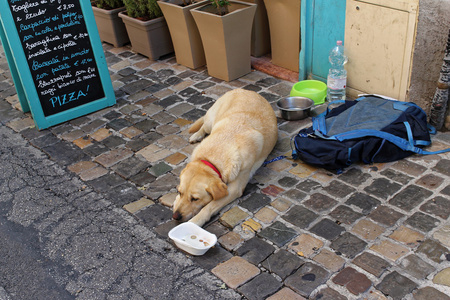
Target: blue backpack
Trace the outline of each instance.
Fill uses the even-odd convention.
[[[373,95],[369,95],[358,98],[354,101],[338,101],[341,105],[331,110],[328,109],[320,115],[312,118],[313,124],[310,128],[303,129],[293,138],[295,146],[292,155],[294,159],[300,159],[306,163],[327,169],[339,171],[357,162],[362,162],[368,164],[395,161],[409,156],[415,153],[422,154],[436,154],[450,151],[449,149],[433,152],[426,151],[421,148],[431,145],[430,133],[436,133],[435,129],[428,125],[426,113],[414,103],[392,100]]]

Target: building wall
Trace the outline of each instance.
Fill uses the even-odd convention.
[[[409,94],[409,100],[419,105],[429,113],[432,100],[435,92],[440,70],[443,62],[444,52],[450,28],[450,0],[420,0],[417,27],[417,32],[413,56],[413,62]],[[450,117],[447,110],[447,120],[446,127],[450,130]]]

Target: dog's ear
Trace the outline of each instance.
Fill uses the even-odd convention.
[[[217,180],[219,181],[212,181],[208,187],[207,186],[206,190],[213,198],[213,200],[217,200],[224,197],[228,195],[228,192],[227,185],[221,181]]]

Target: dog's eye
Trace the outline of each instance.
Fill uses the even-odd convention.
[[[196,201],[200,199],[192,197],[191,200],[192,201]]]

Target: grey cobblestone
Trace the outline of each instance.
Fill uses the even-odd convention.
[[[306,179],[299,184],[298,183],[297,188],[307,193],[309,193],[313,191],[321,188],[321,184],[317,182],[310,179]]]
[[[337,291],[327,287],[327,288],[322,289],[315,295],[310,299],[317,300],[344,300],[349,299],[338,292]]]
[[[277,183],[283,187],[290,187],[296,185],[299,181],[300,180],[290,177],[282,177]]]
[[[336,180],[334,180],[326,187],[324,189],[327,193],[335,197],[336,198],[344,198],[350,194],[354,193],[355,189],[351,187]]]
[[[262,266],[272,273],[275,273],[283,279],[290,275],[302,265],[306,262],[300,258],[296,255],[288,251],[284,250],[280,250],[267,258],[262,264]]]
[[[265,206],[269,204],[271,201],[269,197],[265,195],[257,193],[253,194],[245,200],[240,203],[240,206],[250,211],[255,212],[260,208]]]
[[[70,231],[87,225],[110,228],[110,224],[120,222],[123,231],[133,231],[118,246],[123,253],[131,253],[117,266],[93,253],[90,266],[72,265],[79,270],[90,267],[76,280],[65,282],[67,291],[74,295],[82,288],[81,296],[90,299],[98,291],[113,298],[106,290],[124,299],[138,299],[151,293],[153,298],[166,299],[161,287],[172,285],[176,291],[170,294],[173,299],[194,296],[200,299],[261,299],[265,297],[294,293],[300,299],[406,299],[449,299],[450,287],[433,281],[433,277],[448,266],[449,247],[442,235],[448,226],[450,186],[450,153],[425,157],[415,156],[392,163],[352,166],[340,174],[305,165],[301,161],[285,160],[279,165],[269,165],[257,171],[241,199],[225,208],[204,227],[221,238],[231,234],[240,241],[228,250],[219,244],[200,257],[191,257],[168,244],[167,232],[175,225],[170,208],[161,204],[160,198],[168,193],[175,193],[179,174],[196,145],[189,145],[187,127],[198,118],[225,92],[240,87],[255,91],[267,99],[274,108],[277,100],[288,95],[293,84],[255,70],[234,82],[226,82],[210,77],[206,68],[192,70],[178,66],[173,56],[154,62],[131,51],[129,47],[117,48],[103,44],[117,100],[117,105],[39,132],[30,126],[31,118],[13,107],[18,103],[3,53],[0,86],[0,99],[0,129],[11,128],[37,149],[41,149],[58,168],[65,169],[79,162],[102,162],[102,177],[77,175],[91,179],[73,186],[72,204],[85,213],[92,212],[92,220],[74,220],[74,228],[57,229]],[[58,217],[71,212],[73,208],[55,205],[45,208],[45,217],[34,215],[35,199],[21,201],[27,208],[11,215],[21,221],[55,231],[52,243],[53,249],[64,250],[65,242],[50,224],[58,224]],[[210,271],[234,257],[243,258],[249,265],[260,269],[258,274],[235,288],[225,287]],[[310,126],[312,119],[288,122],[278,117],[279,141],[270,157],[284,155],[291,150],[290,140],[301,128]],[[161,272],[167,276],[158,287],[149,276],[154,264],[144,254],[148,249],[135,239],[139,238],[167,264]],[[105,252],[107,243],[89,229],[85,229],[92,252]],[[229,228],[223,226],[219,218],[239,207],[243,217]],[[146,196],[153,204],[130,213],[122,207],[136,201]],[[401,238],[395,239],[391,234],[403,228],[422,237],[410,243]],[[0,180],[0,202],[7,202],[27,193],[14,195],[9,189],[14,186],[11,180],[6,193]],[[436,137],[444,147],[450,147],[450,133],[439,133]],[[260,227],[253,232],[244,231],[242,224],[252,219]],[[116,219],[102,219],[104,209],[115,212]],[[105,281],[98,280],[100,264],[109,276]],[[139,275],[129,275],[130,263]],[[402,250],[394,255],[383,247]],[[305,242],[296,246],[290,245],[299,238]],[[64,176],[54,188],[60,191]],[[129,287],[132,281],[141,282],[140,286]],[[67,253],[67,259],[76,257],[76,253]],[[341,280],[337,283],[333,281],[339,273]],[[30,179],[29,185],[41,184]],[[89,196],[78,197],[84,190]],[[98,200],[104,196],[107,203]]]
[[[354,264],[365,270],[370,273],[378,277],[380,277],[388,268],[391,264],[382,258],[368,252],[364,252],[353,260],[353,264]]]
[[[447,260],[445,255],[449,254],[449,249],[448,249],[436,241],[428,239],[427,239],[418,247],[417,252],[420,253],[424,254],[432,261],[437,262],[435,263],[440,263],[446,260]]]
[[[410,185],[391,199],[389,203],[402,209],[405,211],[410,211],[426,199],[432,195],[432,192],[420,187],[414,185]]]
[[[443,194],[449,196],[450,196],[450,185],[448,185],[448,186],[444,188],[441,192],[441,194]]]
[[[123,145],[127,142],[124,139],[118,136],[110,136],[101,141],[101,143],[105,145],[108,149],[115,148],[119,146]]]
[[[239,288],[238,289],[247,299],[252,300],[264,299],[273,294],[277,291],[282,287],[282,283],[280,282],[273,276],[265,272],[260,274],[250,281]]]
[[[369,214],[369,218],[377,222],[387,226],[392,226],[396,224],[396,222],[404,216],[403,214],[398,212],[391,208],[386,206],[380,205],[373,211]]]
[[[275,221],[273,224],[268,227],[267,227],[261,231],[258,235],[272,242],[278,246],[278,247],[282,247],[284,245],[296,236],[296,232],[279,221]]]
[[[349,258],[353,258],[359,253],[365,249],[367,245],[367,243],[355,236],[350,233],[346,232],[345,232],[332,242],[330,246],[333,249],[343,254],[347,257]]]
[[[443,174],[447,176],[450,176],[450,160],[446,159],[442,159],[444,160],[440,160],[438,164],[433,168],[433,170]]]
[[[323,219],[311,228],[310,231],[326,239],[331,241],[335,239],[339,236],[341,232],[345,230],[344,227],[341,226],[337,224],[329,219],[325,218],[326,219]]]
[[[418,285],[406,277],[394,271],[386,276],[383,280],[377,287],[380,290],[387,295],[391,296],[395,300],[403,299],[403,297],[412,292]]]
[[[413,227],[425,232],[428,232],[435,228],[439,222],[439,220],[428,215],[420,212],[416,212],[405,221],[405,223]]]
[[[416,255],[411,254],[403,259],[401,262],[400,266],[409,274],[419,279],[423,279],[431,273],[435,271],[435,268],[430,264],[429,264]]]
[[[300,228],[305,228],[309,226],[313,221],[317,219],[318,215],[311,211],[303,207],[304,206],[295,205],[282,217],[283,219]]]
[[[311,295],[312,291],[313,291],[319,286],[327,281],[330,275],[326,270],[319,266],[309,262],[304,263],[293,275],[289,276],[286,280],[286,285],[302,295],[307,297]]]
[[[380,204],[382,202],[364,193],[354,193],[346,202],[346,204],[351,205],[353,205],[361,209],[363,214],[367,214]]]
[[[354,223],[357,220],[363,216],[363,214],[356,212],[350,208],[344,205],[341,205],[337,207],[332,211],[328,214],[336,220],[336,222],[349,225]]]
[[[359,186],[366,182],[371,176],[370,174],[364,173],[359,169],[355,168],[351,168],[342,174],[338,176],[339,179],[345,181],[345,182],[354,186]]]
[[[364,189],[364,191],[368,192],[368,193],[380,198],[385,199],[387,199],[392,195],[399,191],[401,187],[402,186],[398,184],[390,181],[384,178],[379,178],[374,180],[372,184]]]
[[[413,294],[415,300],[421,300],[436,299],[449,300],[450,296],[447,295],[431,287],[427,287],[416,290]]]
[[[308,196],[307,195],[307,194],[303,192],[296,189],[291,189],[284,193],[284,196],[289,198],[298,203],[299,203]]]
[[[310,195],[309,199],[303,202],[304,205],[309,208],[317,212],[321,212],[326,211],[330,209],[335,206],[338,202],[332,198],[323,194],[319,193],[315,193],[311,195]]]
[[[271,245],[265,241],[257,237],[253,237],[247,241],[240,247],[236,250],[236,254],[244,258],[248,261],[256,265],[260,263],[275,251],[275,247]]]
[[[393,180],[402,184],[406,184],[412,180],[414,178],[409,176],[391,169],[388,169],[384,171],[380,173],[381,174],[392,180]]]
[[[441,218],[445,220],[449,218],[450,214],[450,200],[441,196],[436,196],[438,197],[433,198],[425,203],[420,207],[420,210],[424,212]]]

